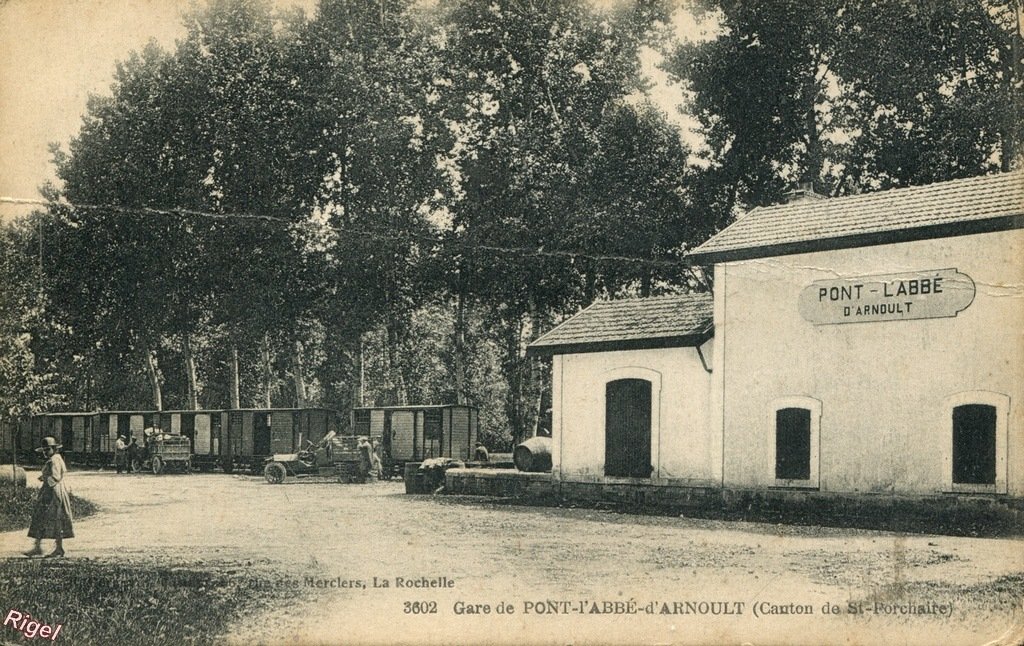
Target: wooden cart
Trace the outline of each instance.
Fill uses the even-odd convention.
[[[191,473],[191,443],[188,437],[180,435],[170,435],[164,434],[154,436],[149,442],[147,461],[154,474],[159,474],[168,469],[178,469],[185,473]]]

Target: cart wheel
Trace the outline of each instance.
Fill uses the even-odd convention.
[[[286,470],[284,465],[278,462],[272,462],[265,467],[264,472],[264,476],[268,483],[273,484],[281,484],[284,480],[286,476]]]
[[[157,475],[161,473],[164,467],[163,460],[158,456],[153,456],[151,463],[152,472]]]
[[[233,469],[233,461],[229,459],[222,461],[221,465],[224,473],[228,474],[232,473]]]

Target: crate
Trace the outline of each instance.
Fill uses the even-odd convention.
[[[182,436],[167,436],[151,440],[149,447],[150,456],[158,456],[166,461],[173,460],[188,460],[191,456],[191,444],[189,438]]]
[[[358,446],[358,438],[351,436],[335,436],[331,441],[331,463],[354,462],[358,465],[360,458]]]
[[[336,463],[336,467],[338,475],[339,481],[345,483],[365,483],[366,479],[365,475],[361,470],[360,465],[358,461],[342,461]]]

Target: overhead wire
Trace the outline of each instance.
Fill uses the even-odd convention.
[[[394,235],[386,235],[351,227],[339,227],[308,221],[298,221],[266,214],[232,212],[220,213],[179,207],[161,208],[146,206],[128,206],[113,204],[95,204],[43,199],[0,196],[0,204],[25,205],[87,210],[103,210],[129,214],[172,216],[189,216],[223,220],[260,221],[291,227],[314,227],[318,230],[347,235],[356,235],[379,241],[393,241],[401,237]],[[686,269],[701,282],[705,282],[694,273],[690,263],[683,259],[662,259],[610,254],[597,254],[579,251],[557,249],[553,250],[540,247],[513,247],[472,243],[461,241],[454,244],[464,249],[494,253],[602,262],[629,263],[660,267]],[[451,244],[440,236],[431,236],[405,231],[402,237],[438,245]]]

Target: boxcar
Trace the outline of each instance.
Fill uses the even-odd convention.
[[[20,422],[18,427],[17,442],[17,450],[22,461],[26,463],[42,463],[42,459],[41,454],[33,452],[35,448],[41,446],[42,435],[40,433],[39,425],[35,423],[34,418],[29,418]]]
[[[124,435],[129,442],[133,437],[141,448],[144,444],[144,429],[151,427],[160,428],[160,413],[156,411],[103,411],[92,414],[92,457],[89,462],[98,466],[107,466],[112,464],[115,444],[118,435]]]
[[[192,467],[202,470],[208,470],[220,464],[221,430],[222,421],[220,410],[174,410],[160,412],[159,427],[166,433],[185,436],[190,439],[192,450]]]
[[[276,453],[291,453],[297,451],[308,441],[317,442],[329,432],[338,430],[338,414],[335,410],[320,408],[275,408],[271,409],[243,409],[227,410],[220,413],[221,420],[220,463],[223,470],[229,472],[236,468],[247,468],[257,474],[262,473],[265,458]]]
[[[42,438],[50,436],[63,445],[62,452],[66,461],[75,464],[86,464],[91,454],[92,446],[91,430],[92,426],[92,414],[80,412],[61,412],[57,413],[47,413],[33,416],[29,422],[30,430],[23,439],[27,441],[21,445],[22,450],[30,450],[41,445]]]
[[[10,463],[17,458],[19,462],[23,461],[20,455],[16,455],[18,451],[19,427],[18,421],[13,419],[6,420],[0,421],[0,462],[6,463]]]
[[[33,458],[39,454],[33,454],[33,449],[41,445],[37,442],[33,442],[33,435],[30,418],[6,419],[0,426],[0,461],[9,463],[16,459],[18,463],[26,464],[34,462]]]
[[[61,414],[46,414],[6,421],[0,427],[0,460],[13,460],[16,453],[18,462],[24,464],[42,464],[43,458],[35,449],[41,446],[43,437],[51,436],[64,445],[61,453],[70,453],[74,444],[72,432],[74,412]]]
[[[397,464],[437,457],[449,457],[465,460],[471,458],[478,435],[479,413],[477,408],[469,405],[453,404],[449,405],[420,405],[377,407],[359,407],[352,410],[352,428],[356,435],[365,435],[382,442],[386,454],[392,462]]]

